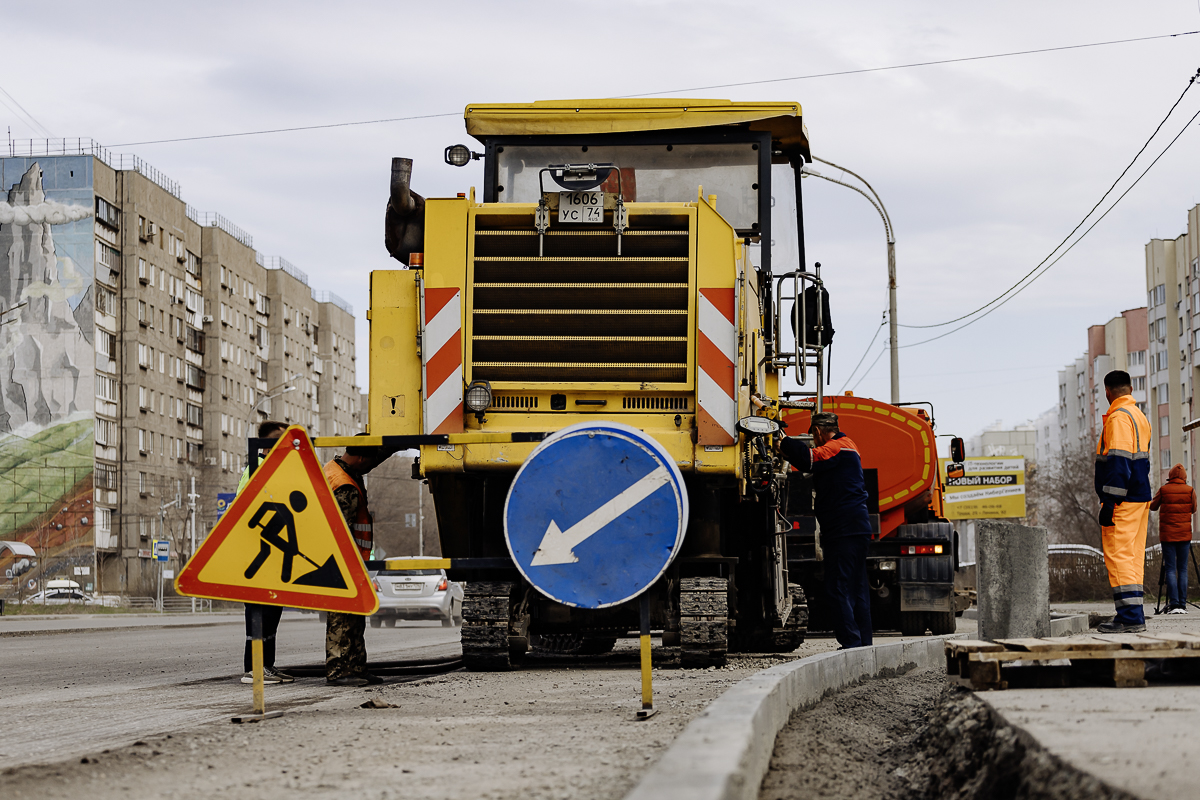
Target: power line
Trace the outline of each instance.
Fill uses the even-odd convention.
[[[1146,150],[1200,76],[1200,69],[1192,76],[1184,90],[1137,153],[1098,201],[1080,221],[1046,257],[1002,294],[980,307],[968,313],[947,321],[928,325],[898,325],[902,327],[916,329],[929,329],[950,325],[973,316],[995,304],[1012,292],[1045,264],[1079,230],[1116,187]]]
[[[770,79],[659,91],[625,96],[630,97],[652,96],[682,92],[702,91],[812,79],[878,72],[946,64],[967,62],[1070,50],[1163,39],[1198,34],[1200,30],[1168,34],[1046,48],[974,56],[935,60],[871,68],[865,68]]]
[[[435,118],[459,116],[459,112],[452,112],[373,120],[344,122],[327,124],[241,132],[155,140],[115,144],[114,148],[166,143],[173,143],[238,137],[313,130],[368,125]]]
[[[33,123],[33,127],[40,129],[43,135],[49,138],[54,138],[50,131],[35,118],[8,92],[2,87],[0,87],[0,93],[7,97],[27,119],[29,121]],[[8,106],[8,102],[3,104]]]
[[[992,54],[936,60],[832,72],[722,84],[709,86],[651,92],[622,96],[628,98],[657,96],[666,94],[748,86],[878,72],[1010,57],[1139,42],[1200,34],[1199,30],[1160,35]],[[337,128],[459,116],[460,112],[448,112],[383,119],[333,123],[325,124],[164,139],[114,144],[113,148],[218,139]]]
[[[890,348],[889,344],[890,340],[885,340],[884,346],[871,364],[863,373],[853,387],[851,387],[851,392],[856,391],[858,386],[870,373],[884,353],[888,352]]]
[[[1068,253],[1117,206],[1120,202],[1170,149],[1200,115],[1198,110],[1193,116],[1143,172],[1138,177],[1113,203],[1110,207],[1067,248],[1037,274],[1010,296],[986,312],[966,322],[962,325],[950,331],[922,341],[900,346],[900,349],[922,345],[948,336],[984,318],[1005,305],[1050,269]]]
[[[883,319],[874,334],[862,356],[856,364],[852,371],[845,380],[842,389],[843,394],[849,381],[853,379],[859,368],[872,348],[880,332],[887,323],[887,311],[885,310],[882,315]]]

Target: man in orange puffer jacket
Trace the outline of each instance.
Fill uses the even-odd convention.
[[[1182,464],[1176,464],[1170,469],[1168,482],[1161,487],[1151,501],[1150,510],[1160,512],[1159,522],[1160,538],[1168,599],[1167,614],[1186,614],[1188,583],[1187,570],[1192,534],[1192,518],[1197,508],[1195,491],[1187,483],[1186,471]]]

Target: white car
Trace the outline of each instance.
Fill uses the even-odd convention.
[[[47,582],[45,589],[24,599],[25,603],[40,605],[57,605],[80,604],[89,606],[120,607],[120,597],[112,595],[92,595],[82,590],[77,582],[65,579],[55,579]]]
[[[448,579],[443,569],[380,570],[372,577],[372,584],[378,595],[380,606],[377,612],[370,617],[371,626],[377,628],[385,624],[393,628],[396,620],[425,620],[440,619],[444,628],[462,625],[462,606],[464,593],[461,585]]]

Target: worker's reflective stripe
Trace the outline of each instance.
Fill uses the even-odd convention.
[[[1138,606],[1142,605],[1144,600],[1144,595],[1140,592],[1129,597],[1114,598],[1115,607]]]
[[[1129,451],[1116,449],[1109,449],[1106,454],[1106,456],[1118,456],[1133,460],[1135,454]]]
[[[1139,452],[1133,455],[1132,458],[1134,460],[1148,460],[1151,454],[1147,451],[1145,452]]]
[[[373,540],[366,540],[355,537],[354,540],[357,546],[361,548],[369,551],[373,546]]]
[[[1118,496],[1127,496],[1127,489],[1123,488],[1108,486],[1106,485],[1102,487],[1105,492],[1111,494]]]
[[[356,522],[351,526],[352,530],[357,531],[364,531],[371,532],[373,529],[373,524],[368,523],[366,524]]]
[[[1127,585],[1112,587],[1112,593],[1115,595],[1130,592],[1143,593],[1143,585],[1138,584],[1134,585]]]

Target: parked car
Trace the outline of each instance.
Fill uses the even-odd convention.
[[[47,581],[43,590],[25,598],[24,603],[48,605],[87,604],[92,598],[82,590],[76,581],[64,579],[57,579]]]
[[[462,606],[464,593],[461,585],[448,579],[443,569],[380,570],[371,580],[379,599],[380,607],[376,613],[369,618],[371,626],[377,628],[385,624],[393,628],[397,619],[412,620],[440,619],[444,628],[462,625]]]

